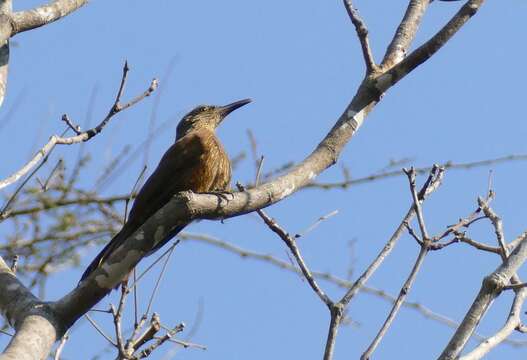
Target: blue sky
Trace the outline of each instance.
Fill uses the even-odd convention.
[[[168,127],[155,138],[147,157],[151,169],[174,138],[178,118],[200,103],[222,104],[250,96],[255,102],[232,114],[218,131],[230,155],[251,151],[246,129],[254,132],[267,169],[303,159],[324,136],[351,99],[364,72],[359,45],[341,1],[244,1],[96,0],[60,22],[16,36],[11,58],[8,94],[0,113],[4,119],[0,139],[4,153],[0,167],[2,178],[14,171],[52,134],[62,132],[61,114],[65,113],[82,125],[94,87],[97,93],[93,108],[95,122],[104,116],[113,100],[125,58],[131,66],[126,95],[141,93],[154,76],[161,80],[158,94],[113,119],[108,128],[85,146],[94,159],[82,182],[91,189],[104,166],[128,144],[139,144],[147,138],[154,102],[159,101],[154,126],[170,120]],[[527,152],[524,85],[527,79],[521,65],[526,56],[524,22],[527,10],[525,1],[490,1],[437,55],[389,91],[343,152],[338,164],[318,178],[327,182],[342,179],[341,165],[349,167],[354,178],[376,172],[393,160],[409,158],[407,165],[424,166],[447,161],[464,162]],[[216,359],[321,358],[329,317],[325,307],[301,278],[267,264],[241,258],[204,244],[189,242],[177,246],[154,307],[167,325],[184,321],[190,328],[202,303],[204,316],[193,341],[207,345],[207,352],[193,349],[180,350],[175,358]],[[291,234],[303,230],[321,216],[335,210],[340,211],[299,241],[310,268],[345,277],[351,260],[355,275],[363,270],[400,222],[411,202],[406,178],[399,177],[341,191],[303,190],[268,210]],[[479,290],[481,279],[498,265],[498,258],[458,245],[429,255],[408,299],[422,304],[459,321]],[[430,358],[439,354],[453,331],[404,308],[375,354],[375,359]],[[472,170],[447,172],[444,184],[424,206],[430,230],[434,234],[474,209],[476,197],[486,193],[489,167]],[[492,166],[496,211],[503,217],[508,240],[525,230],[526,192],[524,185],[525,162]],[[386,302],[370,295],[360,295],[350,304],[349,315],[359,325],[341,327],[334,359],[357,358],[368,345],[390,309]],[[252,214],[221,223],[204,221],[188,227],[189,232],[206,233],[246,248],[288,259],[283,244]],[[374,55],[379,61],[405,9],[406,1],[355,1],[369,28]],[[369,284],[396,295],[419,250],[407,235]],[[85,320],[80,320],[64,350],[68,359],[89,358],[106,343]],[[416,40],[418,44],[435,32],[459,7],[458,3],[433,2]],[[114,182],[99,190],[104,194],[123,194],[132,187],[145,159],[144,151]],[[504,321],[512,296],[502,295],[480,326],[479,332],[491,335]],[[49,299],[58,298],[75,285],[82,268],[54,275],[49,290]],[[527,349],[514,349],[505,345],[490,353],[489,359],[524,358]],[[234,172],[233,181],[248,182],[255,176],[250,156]],[[471,234],[478,239],[493,244],[493,231],[486,223],[475,227]],[[58,148],[54,155],[73,162],[78,151],[75,147]],[[342,290],[321,282],[334,300],[342,295]],[[19,98],[22,103],[11,118],[4,117]],[[171,347],[167,345],[151,358],[160,360]],[[111,321],[97,316],[111,334]],[[99,249],[95,248],[83,260],[86,265]],[[23,1],[24,9],[40,2]],[[101,307],[114,300],[113,296],[103,299]],[[348,242],[354,241],[351,259]]]

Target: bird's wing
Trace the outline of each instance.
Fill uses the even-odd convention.
[[[87,268],[81,278],[81,282],[92,272],[116,249],[146,221],[151,216],[167,203],[174,194],[180,191],[189,190],[188,184],[186,180],[192,177],[192,173],[199,167],[205,150],[202,136],[198,132],[187,135],[175,142],[166,152],[155,170],[147,180],[139,192],[132,207],[128,220],[119,233],[115,235],[112,239],[95,258]],[[184,227],[180,226],[180,230]]]
[[[187,135],[176,142],[167,150],[154,171],[145,183],[139,192],[132,206],[128,219],[131,227],[139,226],[170,200],[175,193],[191,189],[191,183],[192,175],[201,164],[205,148],[204,140],[200,133],[196,132]]]

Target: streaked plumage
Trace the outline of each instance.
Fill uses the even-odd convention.
[[[190,190],[194,192],[211,192],[228,190],[231,177],[231,168],[230,161],[221,143],[215,134],[215,129],[228,114],[238,108],[249,103],[249,98],[224,106],[199,106],[186,115],[178,124],[176,141],[166,152],[160,161],[157,167],[145,183],[139,192],[130,211],[127,222],[90,264],[82,276],[81,281],[98,268],[100,264],[147,220],[162,207],[178,192]],[[187,224],[174,228],[163,240],[150,250],[149,255],[161,247],[183,229]]]

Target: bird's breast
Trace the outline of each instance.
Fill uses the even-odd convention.
[[[195,192],[206,192],[227,190],[231,179],[231,170],[229,158],[218,138],[211,132],[201,138],[203,142],[203,151],[200,157],[199,163],[192,173],[191,182],[189,188]]]

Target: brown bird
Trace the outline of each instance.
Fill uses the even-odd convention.
[[[132,207],[127,221],[122,228],[96,257],[82,275],[81,281],[97,268],[103,261],[156,212],[161,208],[178,192],[189,190],[198,193],[227,191],[229,187],[231,176],[231,166],[230,161],[220,141],[215,134],[215,130],[225,117],[233,111],[249,103],[251,99],[245,99],[223,106],[213,106],[203,105],[197,107],[183,117],[178,125],[175,142],[165,153],[155,170],[138,193]],[[187,224],[176,226],[165,238],[149,251],[147,255],[153,253],[165,244],[184,228]]]

